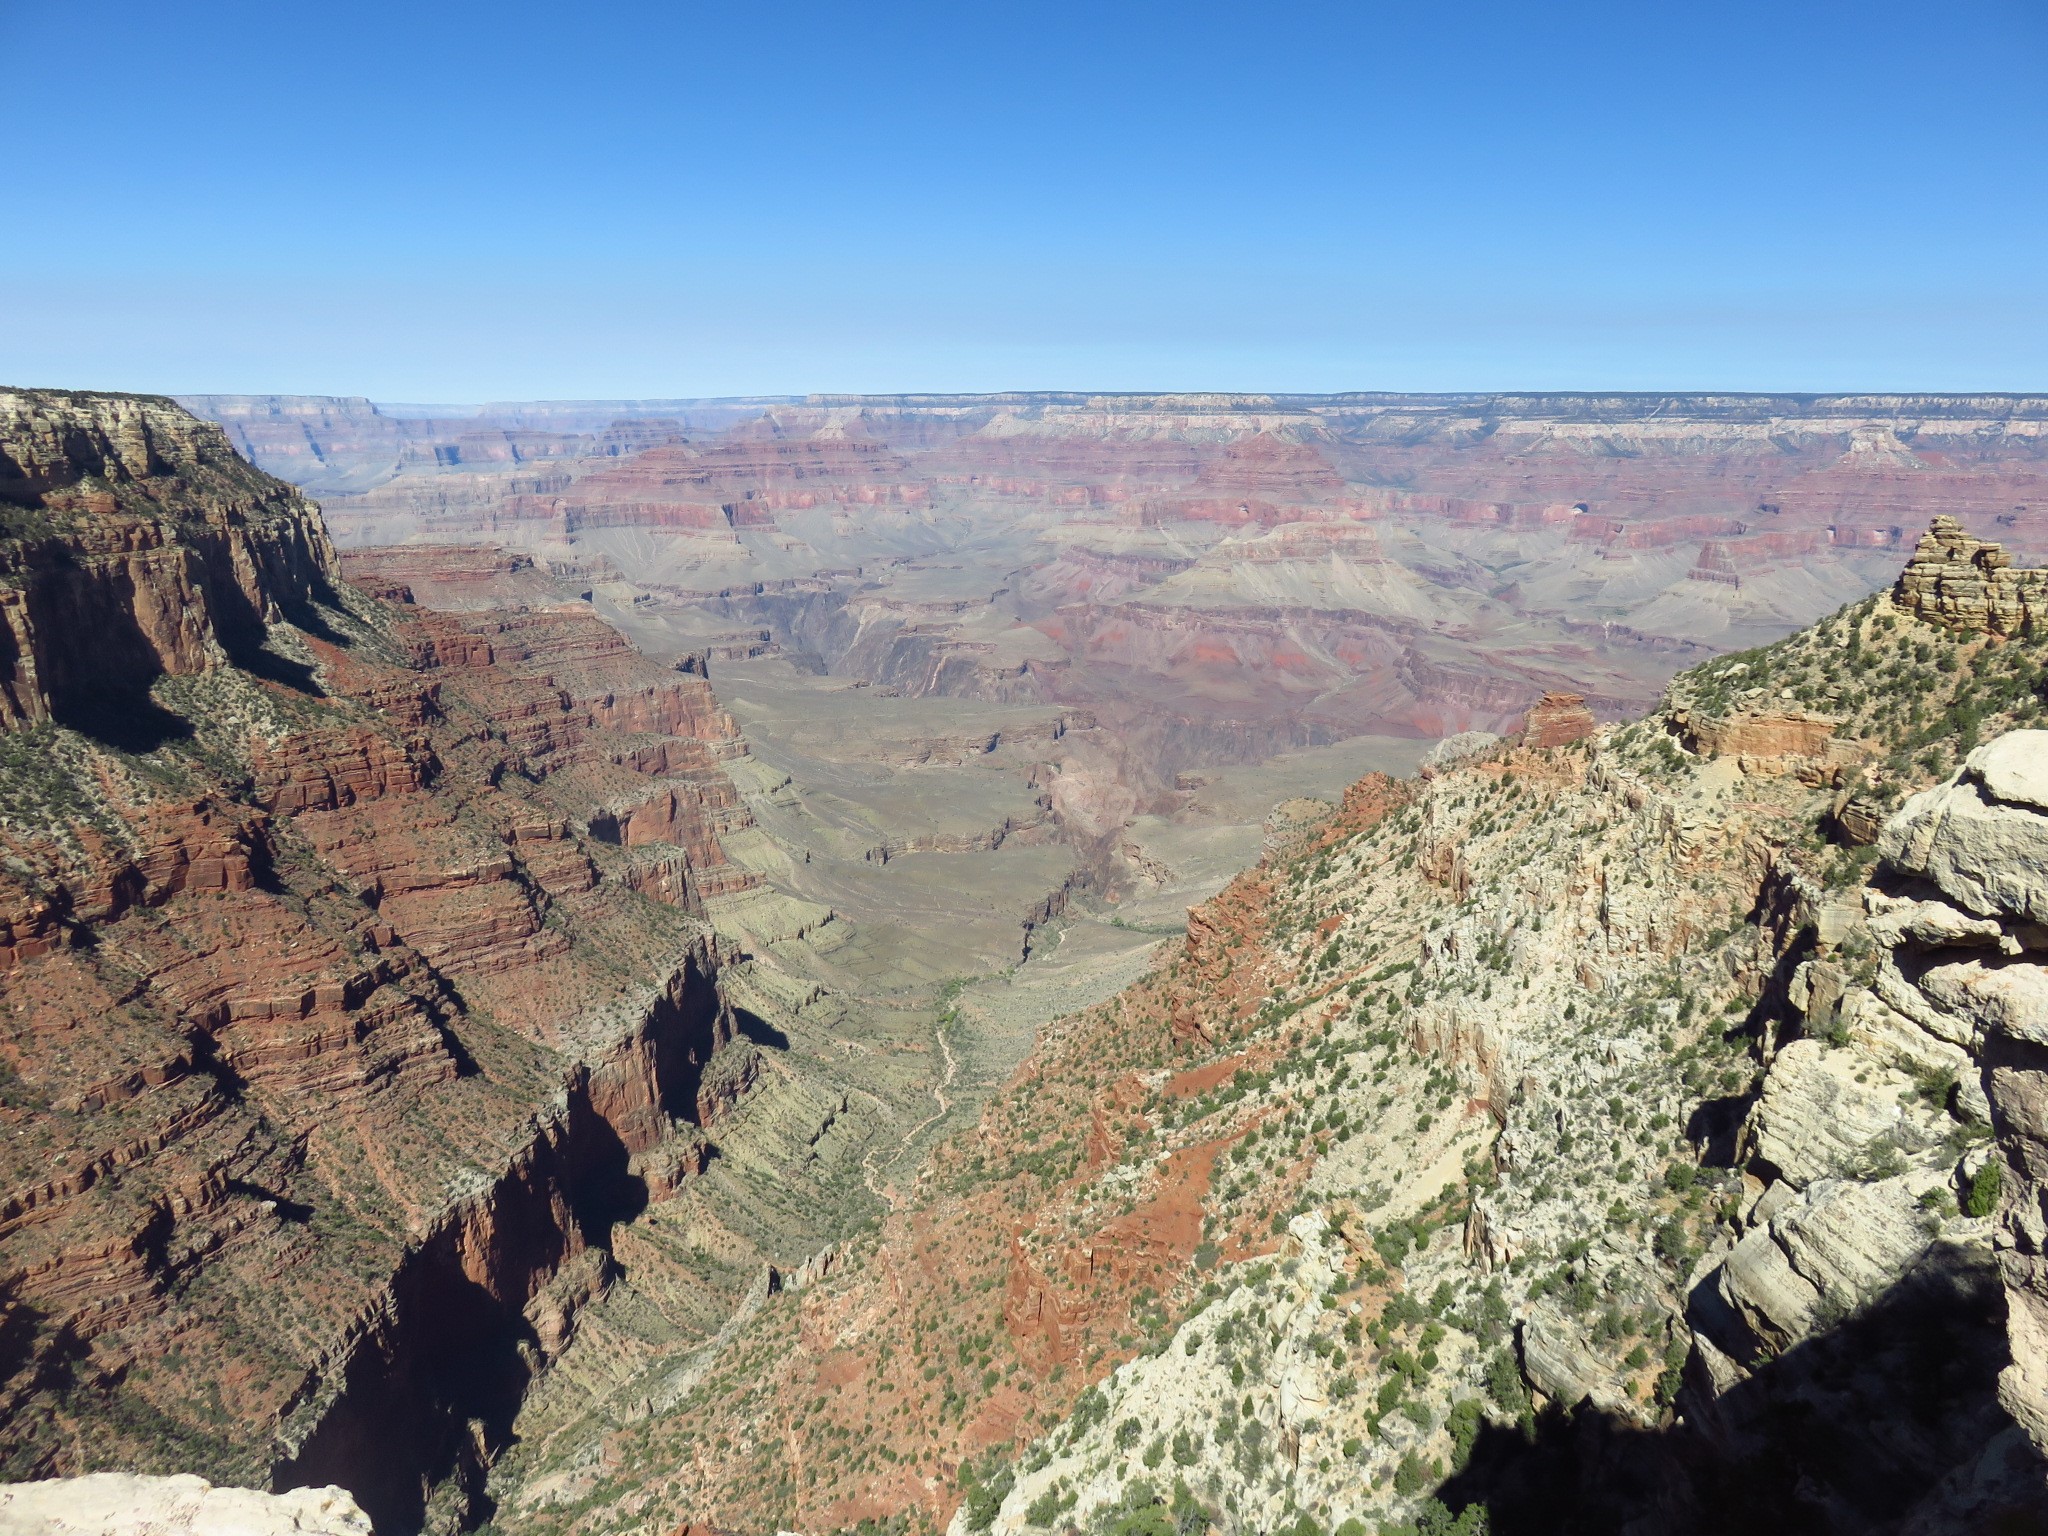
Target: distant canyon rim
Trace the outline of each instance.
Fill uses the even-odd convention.
[[[1234,769],[1286,757],[1291,784],[1332,794],[1366,766],[1404,765],[1430,741],[1464,730],[1507,730],[1547,690],[1580,693],[1601,719],[1637,715],[1681,666],[1775,638],[1888,581],[1930,515],[1951,514],[2025,563],[2048,552],[2048,399],[2004,396],[1529,395],[1104,395],[1044,394],[533,403],[442,408],[307,397],[191,397],[184,404],[222,425],[244,455],[317,498],[338,546],[419,576],[435,602],[483,602],[518,581],[586,595],[648,655],[713,666],[758,748],[928,762],[927,740],[1059,732],[1040,784],[1067,841],[1114,851],[1136,816],[1185,814]],[[854,688],[868,741],[851,749],[831,720]]]

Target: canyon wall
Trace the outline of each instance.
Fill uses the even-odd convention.
[[[2048,1178],[2048,970],[2042,963],[2048,900],[2048,732],[2021,730],[1976,749],[1951,779],[1914,797],[1885,825],[1878,847],[1906,884],[1886,913],[1885,936],[1893,942],[1879,994],[1944,1041],[1968,1049],[1980,1066],[1983,1091],[1999,1141],[2003,1173],[1986,1184],[1982,1205],[2000,1217],[1999,1259],[2006,1289],[2011,1360],[2000,1377],[2000,1400],[2044,1451],[2048,1451]]]
[[[120,396],[73,396],[0,391],[0,502],[6,521],[5,592],[0,597],[0,720],[11,724],[108,709],[111,700],[128,700],[160,675],[196,675],[261,642],[265,624],[331,593],[336,560],[313,504],[238,458],[220,430],[161,400]]]
[[[705,901],[755,887],[720,842],[749,824],[723,766],[744,748],[703,679],[650,664],[579,601],[452,614],[419,607],[388,568],[352,584],[308,501],[237,459],[218,430],[157,399],[12,391],[0,398],[0,565],[7,573],[6,729],[0,732],[0,1163],[0,1422],[12,1477],[123,1468],[348,1488],[388,1534],[487,1512],[483,1482],[530,1381],[572,1338],[581,1308],[622,1280],[613,1233],[702,1174],[764,1067],[720,989],[739,959],[702,919]],[[734,1301],[712,1283],[700,1303],[714,1317]]]
[[[1566,1506],[1593,1524],[1933,1532],[2020,1518],[2040,1483],[2043,1309],[2036,865],[2042,676],[2032,645],[2042,402],[1995,398],[928,397],[450,419],[216,404],[251,444],[307,444],[347,552],[335,555],[314,509],[163,401],[16,391],[0,398],[6,690],[0,757],[0,1422],[12,1477],[126,1468],[350,1489],[386,1534],[499,1517],[536,1532],[952,1521],[964,1533],[1170,1520],[1245,1532],[1452,1521],[1480,1508],[1505,1534]],[[1378,776],[1274,819],[1265,861],[1197,910],[1134,988],[1048,1028],[1018,1072],[949,1120],[968,1032],[863,1014],[887,944],[804,891],[812,850],[765,828],[822,814],[862,868],[954,896],[938,859],[1034,856],[999,961],[1037,957],[1070,895],[1136,889],[1148,863],[1130,828],[1186,812],[1208,766],[1364,732],[1456,738],[1412,783]],[[704,671],[741,695],[790,688],[800,731],[860,738],[829,799],[751,757]],[[961,793],[975,815],[885,837],[847,808],[893,774],[912,800]],[[1917,513],[1946,505],[1887,599]],[[1793,639],[1709,658],[1826,612]]]

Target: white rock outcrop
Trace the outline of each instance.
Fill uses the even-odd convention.
[[[1952,779],[1912,797],[1880,832],[1879,852],[1896,870],[1925,876],[1954,902],[1979,917],[2006,916],[2036,923],[2048,922],[2048,820],[2030,798],[2011,803],[2004,796],[2039,797],[2039,779],[2048,773],[2048,731],[2018,731],[1973,751]]]
[[[1797,1188],[1852,1168],[1878,1140],[1897,1133],[1904,1119],[1899,1094],[1903,1079],[1884,1072],[1872,1073],[1868,1059],[1862,1053],[1830,1050],[1823,1041],[1802,1038],[1783,1047],[1765,1080],[1762,1097],[1753,1114],[1754,1150]]]
[[[373,1525],[349,1493],[337,1487],[301,1488],[277,1494],[242,1488],[216,1487],[198,1475],[148,1476],[120,1473],[97,1474],[0,1486],[0,1536],[373,1536]]]
[[[2000,1376],[2000,1401],[2041,1449],[2048,1452],[2048,932],[2040,926],[2048,916],[2048,730],[2013,731],[1974,750],[1951,780],[1912,798],[1882,831],[1878,847],[1897,873],[1929,879],[1956,905],[1999,926],[1996,947],[1984,947],[1978,926],[1937,914],[1934,921],[1908,920],[1887,935],[1898,945],[1880,980],[1880,991],[1895,1008],[1971,1049],[1978,1059],[2003,1161],[1997,1249],[2007,1295],[2011,1363]]]

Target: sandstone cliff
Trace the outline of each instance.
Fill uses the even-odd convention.
[[[16,1477],[116,1465],[351,1489],[387,1533],[499,1515],[534,1533],[695,1528],[1276,1532],[1556,1528],[1892,1532],[2019,1528],[2040,1509],[2043,1315],[2038,1010],[2044,668],[2022,637],[2031,598],[1959,580],[1941,527],[1898,598],[1857,602],[1797,637],[1686,672],[1646,720],[1600,729],[1582,698],[1543,699],[1518,740],[1465,734],[1414,782],[1367,778],[1336,807],[1294,817],[1136,988],[1060,1023],[873,1230],[800,1259],[762,1247],[757,1206],[817,1206],[823,1186],[762,1171],[829,1162],[858,1183],[878,1118],[859,1084],[834,1090],[786,1047],[836,1001],[772,960],[830,914],[792,909],[727,849],[756,836],[724,770],[741,749],[701,677],[649,665],[529,564],[517,608],[414,601],[475,574],[405,550],[335,568],[317,534],[241,533],[159,404],[143,452],[120,403],[31,396],[32,439],[105,446],[15,449],[21,590],[90,566],[78,599],[136,645],[119,714],[24,680],[0,752],[0,1102],[8,1185],[0,1216],[0,1423]],[[1528,700],[1417,645],[1403,666],[1510,719]],[[1306,493],[1333,448],[1300,454],[1263,418],[1252,468]],[[749,911],[751,959],[702,921]],[[875,456],[740,449],[796,468]],[[1764,428],[1741,409],[1704,414],[1716,432]],[[1972,545],[1969,573],[2011,568]]]
[[[1971,537],[1952,516],[1940,516],[1922,537],[1914,555],[1895,586],[1893,598],[1897,606],[1923,620],[1953,630],[2009,636],[2034,633],[2036,624],[2048,613],[2048,571],[2018,569],[2000,545]]]
[[[254,470],[233,452],[220,430],[159,399],[0,390],[0,532],[5,534],[4,567],[0,567],[0,723],[40,721],[127,707],[156,677],[197,675],[261,647],[266,625],[331,594],[336,559],[314,507],[290,488]]]
[[[309,503],[234,457],[218,430],[157,399],[14,391],[0,394],[0,566],[7,647],[0,666],[0,1227],[0,1445],[11,1477],[119,1468],[350,1488],[387,1535],[480,1513],[483,1481],[531,1381],[571,1341],[584,1305],[622,1282],[618,1233],[653,1201],[685,1210],[758,1082],[781,1079],[720,989],[750,967],[701,919],[706,901],[757,885],[723,850],[747,816],[721,765],[741,744],[703,679],[651,665],[578,601],[455,614],[418,607],[401,581],[348,582]],[[688,1269],[656,1248],[639,1267],[663,1281],[679,1334],[715,1326],[765,1255],[732,1237],[728,1262]]]
[[[1143,799],[1175,775],[1368,734],[1423,739],[1473,728],[1507,732],[1544,691],[1580,693],[1603,720],[1642,714],[1674,671],[1715,649],[1772,639],[1892,580],[1916,528],[1939,511],[2029,553],[2048,548],[2042,457],[2048,406],[2035,397],[1073,395],[1033,393],[725,402],[494,406],[449,422],[385,416],[359,401],[199,401],[267,466],[317,489],[344,544],[487,537],[589,572],[698,635],[715,624],[765,627],[794,660],[907,694],[1083,708],[1116,725],[1157,773],[1130,786]]]
[[[2007,1292],[2011,1361],[2000,1378],[2000,1400],[2045,1452],[2048,1447],[2048,1170],[2048,934],[2048,730],[2016,731],[1974,751],[1951,779],[1911,799],[1885,827],[1879,846],[1890,868],[1911,881],[1882,908],[1882,936],[1892,942],[1878,994],[1943,1041],[1968,1049],[1979,1066],[2004,1170],[1979,1163],[1965,1194],[2000,1221],[1999,1257]]]

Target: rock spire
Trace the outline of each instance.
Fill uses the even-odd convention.
[[[1896,607],[1930,623],[1956,631],[2007,636],[2028,633],[2048,609],[2048,570],[2015,568],[2009,555],[1999,544],[1974,538],[1952,516],[1936,515],[1894,587],[1891,600]]]

